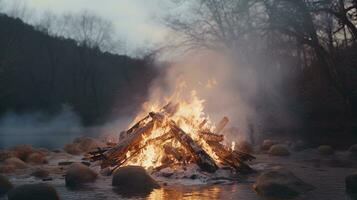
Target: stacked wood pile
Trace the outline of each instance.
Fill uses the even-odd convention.
[[[177,105],[169,103],[158,112],[152,112],[134,125],[128,130],[121,133],[119,143],[111,147],[100,149],[90,153],[90,160],[95,161],[102,160],[101,168],[111,167],[112,170],[124,165],[129,160],[136,156],[147,146],[152,144],[161,145],[166,156],[161,166],[155,168],[158,170],[176,165],[184,165],[190,163],[194,163],[198,165],[202,171],[213,173],[220,167],[228,167],[242,173],[248,173],[253,170],[244,162],[256,159],[252,155],[229,148],[222,144],[224,137],[219,134],[224,127],[229,121],[226,117],[217,125],[215,133],[203,129],[198,131],[199,137],[203,139],[214,152],[219,159],[213,159],[204,149],[200,142],[196,141],[188,134],[178,126],[176,122],[169,118],[177,111]],[[161,123],[170,128],[165,133],[157,137],[148,140],[143,144],[143,138],[148,138],[155,127],[160,126]],[[179,149],[164,143],[169,140],[175,140],[181,144]],[[206,119],[198,126],[202,128],[206,122]],[[128,151],[131,154],[128,156]]]

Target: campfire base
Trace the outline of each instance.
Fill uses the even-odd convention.
[[[131,165],[140,165],[146,168],[152,168],[153,172],[162,170],[166,168],[175,170],[181,167],[184,172],[188,165],[193,164],[201,170],[196,173],[214,173],[221,167],[227,167],[236,173],[249,173],[253,171],[245,162],[256,158],[248,153],[238,151],[230,148],[222,144],[223,138],[219,133],[228,122],[228,118],[224,117],[218,125],[215,133],[211,132],[205,125],[208,119],[202,119],[202,122],[194,124],[190,118],[185,116],[173,117],[178,111],[180,105],[169,103],[157,112],[151,112],[145,117],[139,121],[129,129],[120,133],[120,140],[116,145],[89,153],[88,159],[92,161],[101,161],[101,167],[104,168],[110,167],[113,171],[122,166]],[[186,133],[182,127],[186,127],[191,126],[188,130],[193,133]],[[151,162],[155,161],[147,166],[147,161]]]
[[[234,182],[240,181],[240,175],[230,169],[226,168],[222,168],[218,169],[215,173],[210,173],[204,172],[195,164],[190,164],[186,166],[179,166],[174,169],[170,168],[166,168],[159,171],[149,171],[152,177],[162,183],[170,185],[180,184],[183,185],[198,185],[205,184],[203,185],[220,184],[228,184]]]

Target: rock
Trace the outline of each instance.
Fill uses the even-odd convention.
[[[25,144],[21,145],[17,145],[11,148],[10,150],[14,152],[18,158],[24,161],[26,161],[27,157],[32,153],[34,152],[34,148],[31,145]]]
[[[243,140],[243,141],[238,142],[236,146],[237,146],[237,150],[248,153],[254,153],[254,149],[251,143],[247,141]]]
[[[39,165],[40,164],[44,164],[48,163],[47,159],[46,159],[45,155],[37,152],[33,153],[32,153],[27,157],[26,162],[33,164]]]
[[[32,176],[37,177],[35,178],[43,179],[48,177],[50,173],[48,173],[50,172],[46,170],[41,168],[37,168],[39,169],[34,169],[36,170],[32,172],[31,175]]]
[[[9,181],[7,177],[0,175],[0,197],[4,195],[13,188],[13,186],[11,182]]]
[[[8,174],[9,173],[14,173],[16,170],[14,166],[12,165],[1,165],[0,168],[0,173]]]
[[[79,149],[81,149],[81,151],[86,152],[90,151],[99,147],[101,147],[101,148],[106,146],[105,144],[97,139],[92,138],[88,137],[79,137],[81,138],[76,138],[73,142],[73,143],[78,145]]]
[[[88,167],[87,166],[80,163],[72,163],[67,170],[65,177],[66,186],[69,187],[73,187],[80,186],[86,183],[94,182],[97,178],[98,174]]]
[[[349,175],[345,179],[345,183],[346,191],[349,193],[353,194],[357,194],[357,173]]]
[[[89,167],[91,164],[90,162],[82,161],[81,162],[81,163]]]
[[[50,150],[49,150],[45,148],[39,148],[37,149],[38,153],[43,154],[45,156],[47,156],[51,153]]]
[[[314,189],[314,187],[304,182],[298,178],[292,173],[288,171],[283,169],[273,170],[265,172],[258,177],[253,187],[256,192],[260,195],[269,198],[286,199],[295,197],[302,193],[306,192],[310,190]]]
[[[289,147],[291,147],[293,143],[293,142],[289,140],[285,140],[287,141],[283,141],[285,142],[283,143]]]
[[[60,152],[62,153],[55,153],[51,154],[48,158],[50,160],[58,160],[60,162],[64,161],[68,161],[74,159],[74,156],[71,154],[64,152]]]
[[[290,155],[290,153],[288,149],[285,145],[275,145],[271,146],[268,153],[271,155],[278,156],[286,156]]]
[[[15,169],[23,169],[27,168],[27,167],[26,163],[21,160],[20,159],[16,157],[11,157],[13,158],[9,158],[4,161],[5,166],[6,165],[10,165],[14,166]]]
[[[262,150],[266,151],[270,149],[272,145],[273,146],[275,143],[271,140],[267,139],[265,140],[264,140],[262,145],[261,148]]]
[[[318,152],[322,155],[332,155],[334,152],[333,148],[331,146],[327,145],[322,145],[318,147]]]
[[[12,157],[16,157],[17,156],[15,152],[14,151],[6,150],[0,150],[0,162]]]
[[[115,191],[116,191],[122,195],[127,196],[133,196],[140,195],[138,196],[149,194],[152,190],[156,188],[160,188],[159,184],[147,174],[146,170],[142,167],[138,166],[127,166],[119,168],[115,171],[113,177],[112,181],[112,185],[115,187]]]
[[[308,144],[305,142],[301,140],[298,140],[298,141],[292,144],[292,149],[295,151],[300,151],[304,150],[308,148]]]
[[[66,152],[73,155],[79,155],[83,153],[83,151],[79,148],[78,144],[67,144],[66,146],[65,144],[64,151]]]
[[[337,167],[346,168],[353,167],[355,166],[354,161],[353,163],[350,159],[340,158],[334,158],[326,160],[325,161],[328,167],[334,167],[339,168]]]
[[[35,200],[59,200],[59,197],[57,191],[51,186],[47,184],[41,184],[43,183],[39,184],[29,184],[20,186],[15,188],[8,193],[8,200]]]
[[[351,146],[348,150],[351,158],[356,158],[357,160],[357,144],[355,144]]]
[[[110,168],[108,167],[105,168],[100,170],[100,174],[103,176],[111,176],[112,174],[112,172]]]
[[[60,166],[63,166],[70,165],[74,163],[73,161],[61,161],[63,162],[58,162],[59,167]]]

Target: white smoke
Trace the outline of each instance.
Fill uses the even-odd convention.
[[[217,124],[225,115],[230,119],[229,126],[235,126],[239,131],[238,135],[226,135],[229,142],[240,139],[250,139],[248,133],[251,132],[249,123],[253,123],[252,119],[256,118],[254,110],[251,106],[250,102],[247,102],[251,96],[255,95],[256,87],[253,72],[248,69],[236,66],[231,62],[225,56],[210,52],[199,53],[201,54],[190,55],[186,55],[166,69],[164,69],[165,73],[162,74],[152,85],[149,92],[149,102],[157,102],[171,96],[180,84],[184,83],[184,95],[190,95],[192,90],[196,91],[199,98],[204,100],[205,113],[209,115],[210,119]]]

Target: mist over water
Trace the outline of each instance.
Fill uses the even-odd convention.
[[[113,119],[102,125],[87,127],[82,126],[80,118],[68,105],[63,105],[61,111],[57,114],[53,116],[50,116],[41,112],[37,112],[18,114],[12,112],[8,112],[0,118],[0,149],[11,147],[18,144],[30,144],[39,147],[45,147],[50,149],[61,148],[66,144],[71,142],[74,138],[83,136],[90,137],[98,137],[110,135],[116,138],[121,131],[126,129],[128,125],[133,118],[132,116],[118,116],[117,118]]]
[[[77,136],[81,134],[83,129],[79,117],[73,112],[69,106],[64,105],[61,111],[56,115],[51,117],[43,113],[38,112],[19,114],[12,112],[8,112],[0,118],[0,148],[4,148],[13,146],[17,144],[31,144],[37,146],[51,148],[58,148],[63,146],[63,144],[67,143]]]

